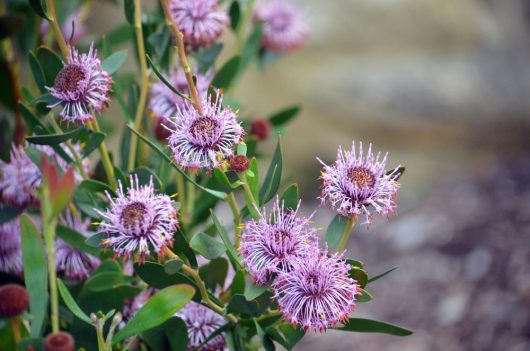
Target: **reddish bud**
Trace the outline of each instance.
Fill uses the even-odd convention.
[[[166,128],[167,126],[163,119],[158,119],[156,122],[154,129],[154,134],[158,141],[164,141],[171,135],[171,131]]]
[[[237,173],[245,172],[249,167],[249,159],[244,155],[235,155],[237,156],[233,156],[230,160],[230,165],[232,170]]]
[[[29,302],[29,296],[25,288],[19,285],[15,284],[7,284],[0,287],[0,316],[5,317],[12,317],[20,315],[24,311],[28,308]]]
[[[45,342],[45,351],[74,351],[75,347],[74,339],[69,333],[65,332],[57,332],[59,333],[50,334],[46,337]]]
[[[264,140],[268,137],[272,130],[272,126],[268,119],[257,119],[251,123],[250,132],[255,137],[260,140]]]

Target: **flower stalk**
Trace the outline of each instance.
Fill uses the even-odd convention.
[[[57,19],[55,7],[54,0],[46,0],[48,10],[51,17],[50,22],[51,25],[56,38],[57,43],[60,49],[63,56],[68,58],[69,53],[69,49],[67,44],[62,34],[62,32]]]
[[[348,241],[352,230],[355,224],[356,220],[355,221],[355,216],[351,215],[353,216],[348,217],[346,225],[340,240],[338,247],[338,252],[341,253],[343,252]]]
[[[101,156],[101,160],[109,183],[113,188],[116,188],[116,181],[114,172],[114,168],[110,159],[109,153],[104,140],[102,141],[98,147]],[[101,130],[97,118],[94,113],[94,119],[88,124],[92,129],[97,132],[101,132]]]

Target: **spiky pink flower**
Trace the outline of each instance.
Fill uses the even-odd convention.
[[[168,139],[176,164],[185,169],[203,169],[210,170],[220,167],[223,160],[230,158],[233,154],[233,147],[242,140],[243,129],[237,120],[236,115],[230,107],[222,107],[223,96],[219,94],[214,102],[209,97],[202,100],[202,114],[198,112],[194,106],[187,101],[183,107],[179,107],[175,118],[171,118],[168,130],[172,131]]]
[[[274,296],[285,319],[296,325],[301,325],[304,330],[313,329],[321,332],[328,328],[346,320],[355,307],[355,295],[360,293],[360,288],[355,280],[350,277],[348,273],[351,267],[342,258],[338,253],[328,257],[327,249],[323,251],[314,248],[293,263],[293,269],[287,272],[281,272],[273,284]]]
[[[0,192],[3,202],[19,208],[37,205],[39,202],[34,193],[34,189],[41,184],[41,172],[27,155],[22,146],[16,146],[14,143],[10,152],[10,161],[6,163],[0,159]]]
[[[285,0],[271,0],[262,2],[255,10],[254,17],[254,22],[263,21],[263,25],[262,46],[266,49],[276,52],[285,52],[293,50],[302,46],[308,34],[308,28],[304,22],[298,10]]]
[[[59,275],[60,275],[71,281],[79,281],[87,279],[95,268],[100,265],[100,260],[97,258],[71,246],[61,239],[56,239],[55,245],[56,259],[56,269]],[[87,238],[92,234],[88,230],[90,223],[89,219],[84,220],[79,217],[75,216],[68,210],[61,218],[62,224],[76,231]]]
[[[253,276],[256,284],[265,284],[272,275],[282,272],[286,272],[292,269],[293,262],[306,254],[308,250],[318,245],[316,230],[309,226],[310,218],[299,216],[300,202],[296,209],[287,209],[276,197],[271,214],[268,218],[264,209],[262,216],[259,220],[251,220],[247,222],[241,236],[241,254],[244,260],[244,264]]]
[[[204,306],[200,304],[191,301],[175,314],[179,317],[186,323],[188,331],[188,342],[187,349],[194,349],[203,343],[206,338],[225,323],[223,317]],[[222,351],[226,350],[226,343],[222,334],[214,337],[205,344],[197,349],[199,351]]]
[[[327,203],[343,216],[355,216],[366,215],[366,225],[372,222],[372,216],[370,206],[381,215],[387,215],[396,209],[395,198],[400,185],[396,180],[398,168],[388,174],[384,171],[388,154],[381,159],[381,152],[374,156],[371,150],[371,143],[367,152],[364,156],[362,143],[359,143],[359,151],[357,155],[355,142],[352,142],[352,151],[343,151],[341,147],[338,148],[337,160],[330,166],[318,159],[324,166],[321,177],[323,183],[320,198],[323,204]]]
[[[79,54],[75,48],[70,48],[70,53],[66,62],[63,62],[63,67],[56,76],[54,86],[52,87],[47,87],[51,95],[55,97],[58,101],[48,106],[50,109],[63,103],[63,109],[60,113],[61,119],[65,121],[67,124],[72,123],[76,124],[80,123],[85,124],[93,119],[92,110],[97,112],[106,106],[110,100],[109,95],[111,91],[111,86],[112,80],[108,73],[102,69],[101,62],[97,56],[97,50],[93,48],[93,44],[91,44],[88,54]]]
[[[149,108],[157,119],[166,119],[177,115],[178,107],[184,107],[186,100],[177,95],[162,82],[158,81],[151,86],[151,98],[149,104]],[[171,73],[167,79],[169,83],[182,93],[189,95],[188,84],[184,73],[181,69],[180,71]],[[211,79],[211,75],[196,74],[197,81],[196,85],[199,97],[201,99],[206,96]]]
[[[21,240],[21,231],[19,219],[14,219],[0,225],[0,271],[17,275],[22,275],[23,270]]]
[[[137,256],[139,261],[143,262],[147,256],[151,256],[152,251],[164,256],[166,247],[172,245],[173,235],[178,226],[177,213],[174,201],[168,196],[164,194],[155,194],[152,177],[147,185],[140,185],[136,175],[130,177],[130,186],[125,192],[120,181],[117,195],[114,199],[107,193],[111,206],[104,212],[95,209],[102,218],[98,229],[106,234],[103,244],[113,250],[117,256],[127,257],[131,255]]]
[[[169,8],[177,25],[184,35],[184,43],[187,50],[192,51],[202,47],[208,47],[220,37],[225,27],[229,24],[230,20],[224,11],[220,10],[218,4],[218,0],[171,0],[169,4]]]

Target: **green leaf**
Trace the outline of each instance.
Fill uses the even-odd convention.
[[[173,317],[166,321],[162,326],[167,339],[168,339],[171,351],[186,351],[188,342],[188,335],[187,328],[185,322],[181,319],[177,317]]]
[[[138,177],[140,184],[148,184],[151,178],[152,178],[154,187],[156,190],[160,190],[164,189],[162,182],[156,173],[152,170],[144,166],[141,166],[130,173],[138,175]]]
[[[47,284],[47,263],[41,238],[37,229],[29,216],[25,214],[21,216],[21,228],[23,264],[25,283],[30,298],[29,305],[29,309],[32,316],[31,323],[31,337],[39,337],[43,328],[47,312],[48,291]]]
[[[24,338],[19,342],[18,346],[18,350],[24,350],[41,351],[45,351],[45,339],[43,338]]]
[[[43,69],[33,52],[29,52],[28,56],[29,64],[34,79],[36,84],[39,89],[43,94],[47,92],[46,87],[45,89],[46,84],[46,81]]]
[[[221,52],[223,47],[223,43],[216,43],[210,47],[201,49],[196,53],[195,57],[197,62],[199,66],[199,73],[206,73],[211,67]]]
[[[349,322],[343,326],[335,329],[345,331],[353,332],[376,333],[381,333],[393,335],[398,336],[407,336],[413,334],[412,330],[407,329],[388,323],[376,320],[365,319],[361,318],[349,318]]]
[[[349,258],[347,258],[346,261],[349,264],[354,267],[356,267],[362,269],[364,266],[364,262],[361,262],[361,261]]]
[[[260,206],[262,206],[272,199],[278,190],[280,184],[282,172],[282,148],[281,137],[279,137],[277,146],[272,159],[266,176],[260,191],[259,196],[259,200]]]
[[[241,61],[239,69],[239,75],[243,72],[251,61],[253,57],[257,55],[261,46],[261,40],[263,28],[263,23],[257,23],[254,27],[252,31],[244,45],[242,55]]]
[[[246,285],[246,287],[244,293],[245,298],[248,300],[253,300],[257,298],[270,289],[266,285],[260,286],[259,286],[253,283],[255,282],[251,282]]]
[[[124,0],[124,10],[126,19],[129,24],[134,25],[134,13],[135,9],[134,0]]]
[[[78,186],[78,189],[86,190],[93,193],[101,193],[105,194],[107,191],[112,197],[116,197],[116,194],[108,184],[96,180],[90,179],[85,179],[87,180],[83,180]]]
[[[26,105],[21,102],[20,101],[18,105],[23,117],[27,124],[33,128],[37,127],[42,128],[42,132],[48,133],[48,129],[47,128],[41,121]]]
[[[360,294],[356,295],[356,302],[360,302],[359,303],[371,301],[373,297],[372,296],[369,292],[363,289],[359,289]]]
[[[249,167],[245,175],[247,181],[254,197],[257,201],[259,194],[259,172],[258,163],[255,157],[254,157],[250,160],[249,165]]]
[[[101,66],[102,70],[107,72],[110,75],[114,74],[123,64],[126,61],[128,53],[127,50],[121,50],[119,51],[114,53],[108,57],[102,62]]]
[[[200,189],[220,199],[225,199],[227,195],[225,192],[218,191],[204,187],[193,180],[187,173],[183,171],[172,162],[168,155],[155,144],[140,133],[136,131],[133,127],[128,125],[127,127],[134,133],[144,142],[148,145],[154,150],[162,156],[162,158],[172,165],[188,182],[190,182]]]
[[[45,46],[41,46],[37,51],[37,57],[41,65],[41,67],[45,68],[44,73],[46,80],[47,85],[51,87],[54,85],[56,76],[60,72],[63,67],[62,60],[51,50]]]
[[[6,204],[1,206],[0,207],[0,225],[1,225],[14,219],[20,215],[23,211],[24,210],[12,207]]]
[[[70,293],[68,289],[60,279],[57,279],[57,284],[59,292],[65,304],[72,313],[81,320],[91,325],[92,325],[92,321],[88,315],[84,312],[81,309],[77,304],[74,299]]]
[[[169,275],[172,275],[178,273],[181,269],[182,266],[184,262],[181,260],[177,258],[166,261],[164,264],[164,272]]]
[[[191,300],[195,292],[193,287],[184,284],[168,287],[160,291],[148,300],[145,304],[124,327],[114,337],[112,341],[115,344],[131,336],[140,334],[144,331],[160,325],[170,318],[187,303]]]
[[[65,142],[73,138],[79,134],[85,127],[80,127],[71,131],[60,134],[52,134],[46,135],[30,136],[26,138],[28,142],[35,144],[42,145],[57,145],[61,143]]]
[[[207,234],[200,232],[195,234],[191,240],[190,245],[193,249],[206,258],[211,260],[216,258],[222,255],[226,250],[226,248],[224,244],[216,240]]]
[[[271,124],[276,127],[280,126],[286,123],[296,116],[299,112],[301,108],[297,106],[293,106],[286,109],[276,113],[268,118]]]
[[[328,227],[326,233],[326,241],[329,248],[334,248],[338,247],[340,240],[345,229],[347,224],[347,219],[340,215],[336,215],[331,222]]]
[[[257,320],[254,320],[257,333],[265,350],[268,351],[275,351],[275,347],[274,344],[270,338],[265,332],[258,322]]]
[[[238,270],[240,271],[237,271],[233,279],[231,287],[231,295],[239,294],[243,294],[245,290],[245,285],[246,283],[245,278],[245,274],[242,270]]]
[[[91,236],[85,240],[85,244],[88,246],[95,248],[101,248],[103,247],[102,242],[106,236],[106,234],[102,232],[100,232]]]
[[[211,84],[215,87],[223,90],[227,90],[230,86],[236,77],[237,76],[241,59],[239,56],[234,56],[225,63],[220,69],[215,76]]]
[[[47,114],[50,110],[48,106],[56,104],[59,100],[55,97],[50,94],[50,93],[47,92],[37,97],[31,102],[32,104],[41,115],[43,115]]]
[[[243,184],[242,182],[238,180],[233,183],[231,183],[227,176],[225,172],[224,172],[218,168],[214,169],[214,176],[217,181],[226,188],[227,191],[230,191],[236,189],[242,185]]]
[[[127,276],[120,272],[104,272],[97,274],[93,275],[85,282],[86,286],[90,291],[99,292],[110,290],[124,285],[128,285],[136,280],[132,277]]]
[[[57,225],[57,236],[71,246],[83,252],[87,253],[99,258],[100,250],[96,248],[85,243],[86,237],[73,229],[62,225]]]
[[[191,102],[193,102],[188,96],[179,91],[162,75],[160,71],[157,67],[152,61],[149,55],[146,55],[147,60],[150,66],[153,70],[156,76],[173,92],[180,97]]]
[[[397,269],[398,269],[398,267],[394,267],[384,272],[374,276],[374,277],[368,279],[367,283],[370,283],[375,281],[383,277]]]
[[[368,280],[368,276],[366,271],[360,268],[353,266],[351,270],[349,271],[349,275],[358,282],[362,289],[366,286]]]
[[[298,207],[299,199],[299,192],[298,185],[295,183],[287,187],[283,192],[281,196],[280,201],[284,203],[285,208],[289,208],[293,210],[294,210]]]
[[[29,3],[32,8],[36,13],[38,15],[43,18],[48,20],[51,21],[51,18],[48,12],[45,0],[29,0]]]
[[[231,242],[225,227],[221,224],[215,213],[210,209],[211,217],[218,232],[224,244],[227,249],[227,253],[230,260],[235,269],[238,270],[241,268],[241,264],[240,259],[236,250]]]
[[[295,348],[293,347],[302,339],[305,334],[303,328],[296,328],[291,324],[282,324],[279,328],[279,329],[285,337],[291,348]]]
[[[82,157],[84,158],[91,154],[94,150],[98,148],[105,138],[105,134],[101,132],[91,132],[90,135],[89,139],[85,147],[84,146]]]
[[[397,181],[405,172],[406,168],[403,166],[401,166],[397,168],[392,170],[387,171],[386,175],[394,174],[393,178]]]
[[[207,288],[211,290],[211,291],[215,291],[217,287],[223,288],[224,284],[228,271],[228,262],[224,257],[219,257],[204,265],[199,268],[199,273]]]
[[[248,301],[244,295],[237,294],[231,297],[227,306],[227,312],[230,313],[240,314],[252,316],[259,316],[259,311],[258,304],[256,300]]]
[[[241,14],[241,10],[240,5],[238,0],[234,0],[230,6],[229,11],[230,20],[230,24],[231,28],[235,31],[238,27]]]

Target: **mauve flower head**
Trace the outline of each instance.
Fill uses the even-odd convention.
[[[20,208],[37,205],[39,202],[34,193],[34,189],[41,184],[41,172],[28,156],[22,146],[17,146],[13,144],[11,149],[9,162],[0,161],[0,191],[2,202],[7,203],[15,207]]]
[[[151,98],[149,104],[150,109],[156,119],[166,119],[177,115],[178,109],[180,107],[184,107],[186,100],[177,95],[162,82],[158,81],[151,86]],[[173,86],[180,92],[189,96],[188,86],[185,74],[183,70],[179,70],[178,72],[173,72],[167,78],[169,83]],[[196,86],[198,93],[200,99],[207,97],[206,96],[211,79],[211,74],[207,73],[206,75],[200,74],[195,74],[197,80]]]
[[[264,284],[275,274],[290,271],[295,260],[306,255],[307,251],[319,245],[315,229],[309,226],[310,219],[299,215],[300,202],[296,209],[288,209],[276,198],[270,215],[268,219],[264,209],[260,220],[251,220],[247,222],[241,236],[241,253],[246,267],[253,276],[256,284]]]
[[[363,152],[363,145],[359,142],[359,151],[357,155],[355,142],[353,142],[351,151],[344,151],[339,147],[336,161],[331,165],[327,165],[319,159],[324,166],[321,177],[323,184],[320,198],[323,204],[327,203],[343,216],[352,216],[357,217],[361,215],[366,215],[366,225],[372,222],[372,216],[370,206],[381,215],[387,215],[396,209],[395,198],[400,185],[396,180],[398,168],[386,175],[385,168],[388,153],[381,158],[381,152],[374,156],[371,143],[365,156]]]
[[[265,49],[276,52],[285,52],[293,50],[302,46],[308,34],[308,28],[304,22],[298,10],[286,0],[271,0],[261,2],[256,8],[254,15],[254,22],[263,21],[263,26],[262,45]]]
[[[215,101],[209,97],[202,100],[202,114],[200,114],[194,106],[187,101],[183,107],[179,107],[175,118],[170,119],[170,125],[167,129],[172,132],[168,140],[169,146],[172,150],[173,157],[177,165],[184,169],[189,169],[193,170],[204,169],[208,171],[221,166],[222,162],[233,155],[233,147],[241,141],[243,133],[243,129],[237,119],[236,115],[230,107],[222,108],[222,95],[218,94]]]
[[[66,62],[63,62],[63,67],[56,76],[54,86],[52,87],[47,87],[51,95],[59,101],[47,107],[52,108],[63,103],[63,109],[60,113],[61,120],[65,121],[66,123],[85,124],[93,119],[92,110],[98,112],[107,105],[110,100],[109,96],[111,89],[112,80],[108,73],[102,69],[101,62],[97,56],[97,50],[93,48],[92,43],[88,53],[80,54],[74,47],[70,48],[70,53]]]
[[[224,318],[203,305],[191,301],[175,314],[179,317],[186,323],[188,331],[188,342],[187,349],[194,349],[197,347],[218,328],[225,324]],[[223,334],[214,337],[205,344],[197,349],[199,351],[223,351],[227,349]]]
[[[94,269],[100,264],[100,260],[93,256],[79,250],[71,246],[61,239],[56,239],[55,245],[56,259],[56,269],[59,275],[71,281],[80,281],[88,278]],[[66,211],[64,215],[61,216],[61,224],[62,224],[76,231],[87,238],[93,234],[88,231],[90,224],[90,219],[82,219],[74,215],[70,211]]]
[[[328,257],[327,249],[323,251],[314,248],[298,259],[293,264],[293,269],[279,274],[273,285],[274,291],[274,296],[277,301],[284,318],[294,325],[301,325],[304,330],[312,329],[322,331],[341,322],[345,322],[355,307],[355,295],[360,293],[359,287],[356,281],[347,274],[352,267],[344,261],[338,253]]]
[[[14,219],[0,225],[0,271],[3,272],[21,276],[23,271],[21,239],[21,231],[19,219]]]
[[[226,13],[223,10],[219,9],[218,0],[170,0],[169,7],[175,21],[184,36],[184,43],[187,51],[192,51],[202,47],[207,47],[214,43],[221,35],[225,27],[229,24],[230,20]]]
[[[140,185],[137,175],[130,175],[130,186],[125,192],[120,181],[117,195],[114,199],[107,193],[111,205],[104,213],[96,209],[102,220],[99,226],[99,231],[106,233],[106,237],[103,241],[104,245],[112,249],[116,255],[125,258],[131,255],[137,257],[139,262],[143,262],[147,256],[152,256],[153,250],[160,256],[165,254],[166,247],[172,245],[173,235],[178,226],[177,213],[174,201],[168,196],[164,194],[155,194],[152,177],[147,185]]]

